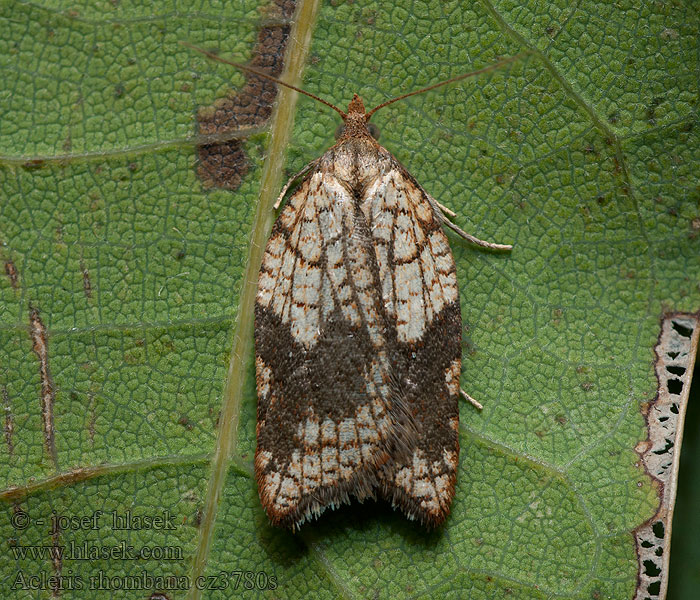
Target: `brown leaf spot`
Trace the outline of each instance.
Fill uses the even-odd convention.
[[[54,385],[50,373],[48,357],[48,337],[46,329],[40,317],[39,309],[30,307],[30,334],[33,344],[33,350],[39,361],[39,369],[41,385],[40,401],[42,424],[46,449],[56,469],[58,470],[58,457],[55,442],[54,419],[54,408],[55,396]]]
[[[178,420],[178,424],[182,425],[185,429],[189,431],[193,430],[194,426],[188,417],[185,416],[181,416]]]
[[[96,410],[95,393],[89,393],[89,411],[88,432],[91,446],[95,447],[94,446],[94,442],[96,419]]]
[[[5,263],[5,274],[9,277],[12,288],[16,290],[18,289],[18,272],[12,260],[6,260]]]
[[[556,309],[552,309],[552,321],[555,326],[559,325],[563,316],[564,311],[560,308],[554,308]]]
[[[229,97],[218,99],[212,106],[200,108],[197,117],[199,133],[205,136],[221,136],[237,132],[241,129],[265,125],[270,117],[277,92],[277,85],[252,74],[245,74],[246,82],[237,93]],[[234,190],[238,188],[249,170],[249,161],[243,149],[244,139],[233,139],[228,141],[203,144],[198,147],[199,164],[196,172],[205,186]],[[295,0],[274,0],[269,12],[277,21],[261,27],[249,66],[262,70],[276,78],[281,74],[290,28],[288,22],[294,12]]]
[[[92,290],[91,281],[88,269],[83,265],[81,264],[82,275],[83,281],[83,289],[86,297],[91,299],[92,295]]]
[[[249,169],[248,159],[243,149],[241,140],[233,140],[226,142],[199,146],[199,163],[197,172],[206,188],[216,187],[234,190],[238,188]]]
[[[193,523],[194,527],[199,528],[201,524],[203,516],[203,510],[199,507],[195,512],[193,519]]]
[[[42,159],[31,159],[22,164],[22,168],[28,171],[38,170],[42,168],[46,165],[46,161]]]
[[[11,456],[14,454],[14,442],[13,438],[14,430],[14,420],[9,401],[9,395],[6,386],[2,386],[2,394],[5,413],[4,431],[6,444],[8,449],[8,455]]]

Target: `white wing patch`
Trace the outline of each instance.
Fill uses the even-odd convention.
[[[461,363],[461,359],[455,359],[445,371],[445,384],[450,395],[454,396],[458,396],[460,392]]]
[[[393,167],[378,177],[365,193],[361,207],[366,219],[370,225],[373,236],[385,309],[388,315],[396,319],[398,342],[417,342],[438,313],[447,305],[458,300],[458,292],[455,267],[447,239],[438,222],[428,199],[419,187],[409,180],[397,168]]]
[[[445,450],[445,458],[441,461],[434,461],[430,466],[423,452],[417,449],[414,453],[410,464],[397,470],[394,476],[394,484],[407,495],[415,500],[425,512],[437,518],[441,514],[449,510],[453,495],[456,476],[457,460],[456,453]]]
[[[365,326],[375,349],[386,345],[382,333],[382,316],[377,312],[375,283],[365,238],[358,232],[352,196],[340,182],[328,174],[314,173],[291,198],[279,218],[285,229],[276,231],[269,240],[264,254],[258,288],[257,301],[261,306],[272,309],[290,329],[294,338],[308,349],[315,344],[324,319],[335,309],[337,303],[343,316],[354,326]]]
[[[322,486],[331,487],[350,480],[363,467],[374,470],[378,468],[379,453],[378,448],[381,438],[385,438],[390,432],[390,424],[382,404],[376,401],[371,404],[365,404],[358,407],[354,417],[347,417],[337,422],[327,417],[320,424],[317,417],[312,413],[298,426],[296,434],[297,449],[292,452],[291,461],[279,463],[280,457],[274,457],[270,451],[256,453],[256,466],[263,470],[271,461],[276,466],[265,474],[261,492],[275,510],[284,513],[294,510],[300,498],[311,494]],[[324,507],[320,504],[311,504],[308,515],[321,513]]]

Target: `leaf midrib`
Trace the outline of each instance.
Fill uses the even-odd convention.
[[[247,361],[251,354],[253,339],[253,311],[257,287],[257,279],[263,252],[274,220],[273,204],[281,188],[285,154],[292,132],[297,96],[297,92],[279,86],[275,105],[270,122],[270,137],[262,173],[260,190],[249,247],[249,251],[234,331],[234,340],[223,394],[220,426],[212,462],[212,468],[205,500],[196,553],[193,560],[191,581],[195,581],[204,573],[213,538],[219,503],[231,457],[237,445],[237,434]],[[295,85],[299,85],[311,42],[311,35],[318,11],[320,0],[302,0],[297,8],[289,36],[289,44],[284,62],[285,66],[281,79]],[[202,592],[193,586],[188,596],[189,600],[199,600]]]

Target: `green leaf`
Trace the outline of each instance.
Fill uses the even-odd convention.
[[[245,63],[260,47],[259,31],[288,32],[284,3],[245,2],[143,6],[139,3],[6,3],[0,7],[0,260],[0,389],[6,414],[0,450],[5,555],[0,574],[3,598],[50,598],[60,580],[60,598],[148,597],[155,590],[172,598],[309,597],[632,598],[638,581],[634,530],[655,514],[660,490],[641,465],[635,447],[649,435],[640,409],[655,398],[654,351],[662,313],[700,309],[700,143],[697,124],[697,8],[691,3],[459,2],[330,2],[318,7],[301,0],[286,48],[285,78],[302,78],[304,88],[343,108],[357,91],[369,105],[522,52],[521,58],[499,70],[393,104],[374,116],[382,141],[436,199],[457,213],[456,223],[477,237],[516,245],[510,254],[486,253],[450,237],[458,267],[464,324],[463,387],[486,407],[461,406],[461,458],[456,501],[446,527],[430,534],[380,502],[342,507],[293,535],[270,527],[259,504],[251,463],[255,442],[255,385],[252,367],[252,301],[260,253],[273,219],[270,207],[285,178],[331,146],[338,115],[310,99],[280,91],[281,104],[270,116],[227,131],[248,158],[225,168],[243,178],[236,190],[216,188],[198,172],[198,119],[217,114],[244,84],[244,75],[177,44],[184,39]],[[72,548],[102,553],[94,557],[17,554],[35,546]],[[160,517],[159,526],[113,529],[113,515]],[[280,66],[284,48],[273,34],[263,40],[268,59]],[[150,555],[131,561],[122,547],[149,548]]]

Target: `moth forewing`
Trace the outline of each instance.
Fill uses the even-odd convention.
[[[516,57],[392,99],[367,112],[356,93],[345,112],[314,95],[276,80],[333,108],[344,119],[337,143],[290,179],[275,204],[276,208],[294,182],[299,181],[274,225],[262,259],[255,308],[256,375],[258,395],[257,438],[255,473],[262,505],[273,524],[296,529],[307,520],[350,500],[381,497],[430,528],[440,525],[448,515],[454,495],[459,452],[458,400],[461,392],[461,318],[456,269],[443,224],[474,244],[496,250],[509,250],[511,246],[487,242],[471,236],[445,217],[448,211],[434,200],[396,159],[372,137],[367,123],[375,111],[397,100],[502,66]],[[268,75],[204,51],[209,56],[274,80]]]

